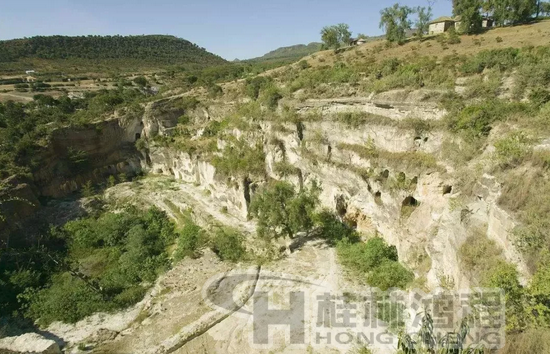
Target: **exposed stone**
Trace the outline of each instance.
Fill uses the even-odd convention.
[[[9,337],[0,339],[0,352],[7,351],[10,353],[39,354],[56,354],[61,353],[59,345],[53,340],[47,339],[36,333],[29,333],[15,337]]]

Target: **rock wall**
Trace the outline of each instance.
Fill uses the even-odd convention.
[[[250,133],[235,131],[234,135],[248,134],[263,138],[266,157],[267,174],[271,178],[288,180],[297,185],[315,180],[322,184],[321,205],[338,212],[367,237],[378,234],[397,247],[400,258],[414,270],[418,277],[424,279],[426,289],[444,285],[458,289],[471,286],[472,277],[462,268],[459,250],[473,232],[480,229],[503,250],[503,257],[516,264],[524,278],[528,277],[528,269],[513,245],[510,233],[515,224],[513,220],[497,203],[500,187],[493,177],[486,175],[477,183],[473,196],[462,197],[452,170],[441,160],[435,168],[421,168],[399,158],[384,165],[376,164],[354,152],[340,148],[340,144],[364,145],[369,141],[378,148],[393,153],[423,152],[438,157],[445,141],[454,138],[441,131],[432,131],[421,136],[412,129],[405,129],[389,125],[370,125],[359,128],[351,128],[337,122],[325,120],[305,123],[300,135],[295,125],[287,123],[283,133],[269,122],[262,122],[258,131]],[[247,203],[254,188],[246,188],[242,181],[221,179],[216,176],[215,168],[205,161],[166,149],[156,149],[149,154],[150,164],[143,166],[149,171],[173,176],[177,179],[207,187],[221,204],[212,207],[225,207],[237,211],[244,219],[247,215]],[[300,171],[298,175],[283,177],[278,175],[275,165],[283,160]],[[443,113],[425,105],[420,108],[433,110],[430,119],[438,119]],[[360,109],[364,103],[348,104],[341,111]],[[316,102],[317,108],[334,107],[334,99],[323,103]],[[396,119],[415,115],[410,110],[401,113]],[[359,174],[357,169],[370,170],[369,177]],[[388,115],[393,116],[397,111],[391,111]],[[404,103],[399,109],[406,110]],[[404,180],[406,185],[396,183]]]

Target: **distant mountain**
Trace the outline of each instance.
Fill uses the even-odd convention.
[[[174,65],[187,65],[206,66],[223,64],[227,63],[225,60],[186,40],[172,36],[162,35],[144,35],[142,36],[40,36],[28,38],[0,41],[0,67],[4,63],[11,63],[31,60],[46,61],[76,61],[80,63],[88,61],[113,62],[122,63],[126,60],[133,62],[141,62],[146,66],[159,64]]]
[[[272,60],[293,59],[297,60],[301,58],[321,50],[322,43],[313,42],[307,45],[302,44],[279,48],[269,52],[261,57],[250,59],[256,61]]]

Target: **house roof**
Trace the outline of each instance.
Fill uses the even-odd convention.
[[[441,16],[443,17],[436,18],[436,19],[429,22],[429,24],[432,24],[444,22],[458,22],[462,19],[461,18],[460,16],[453,17],[445,16]]]

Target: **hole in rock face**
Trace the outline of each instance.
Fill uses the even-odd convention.
[[[389,170],[385,169],[387,170],[382,171],[380,175],[383,178],[388,178],[389,176]]]
[[[299,122],[296,123],[296,126],[298,138],[301,141],[303,141],[304,135],[303,136],[305,128],[305,127],[303,123],[299,121]]]
[[[429,141],[428,140],[428,137],[426,137],[422,140],[425,142]]]
[[[412,207],[416,207],[420,205],[420,202],[413,197],[412,196],[408,196],[403,200],[402,205],[404,207],[408,206]]]
[[[139,133],[135,133],[135,141],[139,140],[141,138],[141,134]]]
[[[375,201],[377,204],[382,204],[381,192],[380,191],[376,191],[374,195]]]
[[[443,195],[444,195],[452,193],[452,188],[454,187],[447,185],[443,187]]]
[[[174,176],[175,174],[172,168],[169,168],[169,170],[170,174]]]
[[[411,179],[411,184],[415,184],[414,185],[418,184],[418,176],[416,176]]]
[[[243,180],[244,192],[244,197],[248,208],[248,205],[249,207],[251,201],[250,186],[251,182],[249,178],[247,177]]]
[[[341,217],[343,217],[346,215],[347,211],[347,203],[344,196],[342,195],[341,195],[336,198],[336,210],[337,214]]]

